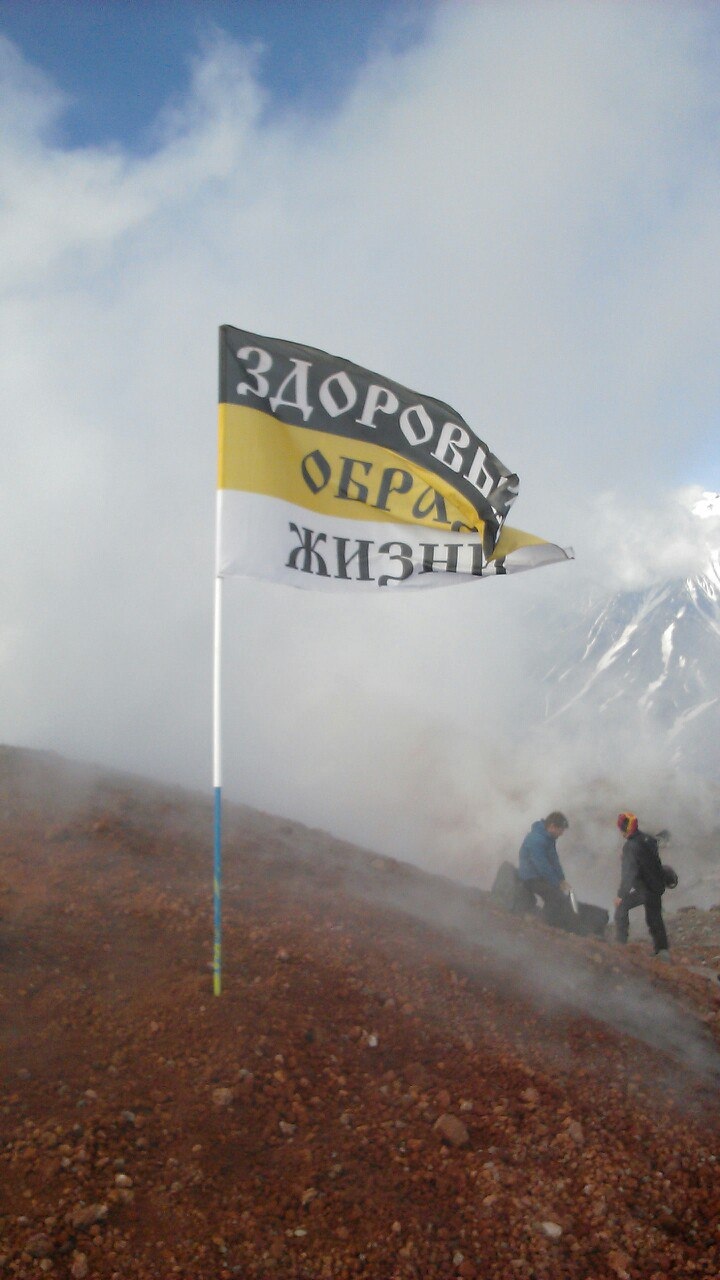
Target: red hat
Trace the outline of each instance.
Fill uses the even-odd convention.
[[[638,828],[638,820],[636,816],[630,812],[623,812],[618,815],[617,822],[617,826],[621,832],[629,838],[637,832]]]

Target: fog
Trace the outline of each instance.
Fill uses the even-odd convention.
[[[185,95],[153,122],[153,146],[141,156],[118,146],[72,149],[57,142],[64,104],[57,89],[0,37],[0,246],[3,595],[0,646],[3,674],[2,739],[201,788],[211,785],[212,608],[216,450],[217,326],[224,323],[321,347],[451,403],[522,480],[511,523],[576,550],[576,560],[518,577],[390,598],[306,593],[239,579],[225,583],[223,650],[224,785],[229,796],[481,884],[537,817],[559,806],[572,817],[565,850],[577,884],[594,891],[616,851],[614,814],[629,806],[652,828],[691,823],[697,856],[713,852],[714,797],[702,778],[671,776],[663,742],[601,738],[595,726],[570,742],[542,721],[537,659],[592,591],[645,585],[692,571],[703,559],[709,534],[689,517],[690,499],[718,483],[717,379],[720,249],[716,11],[704,5],[440,5],[421,43],[401,53],[378,50],[330,113],[271,112],[258,75],[258,55],[215,31],[197,55]]]

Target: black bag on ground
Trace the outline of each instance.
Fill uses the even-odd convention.
[[[500,865],[490,891],[492,900],[499,906],[513,914],[520,914],[535,910],[536,906],[534,896],[520,878],[517,868],[512,864],[506,861]]]
[[[497,872],[490,892],[492,900],[501,908],[513,914],[537,913],[538,909],[535,896],[529,888],[520,878],[518,870],[514,865],[506,861],[501,864]],[[569,910],[566,927],[580,936],[589,936],[604,937],[609,920],[609,912],[605,909],[587,903],[577,902],[577,913],[570,917]]]
[[[609,912],[605,909],[587,903],[577,902],[578,909],[576,919],[576,932],[581,936],[595,936],[600,938],[604,937],[609,920]]]

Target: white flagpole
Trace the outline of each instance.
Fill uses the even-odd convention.
[[[222,576],[216,571],[214,597],[213,693],[213,761],[214,819],[214,864],[213,887],[214,916],[213,979],[214,995],[219,996],[221,992],[221,892],[222,868],[221,818],[222,812],[221,783],[221,684]],[[216,529],[219,549],[221,509],[221,491],[218,489],[216,509]]]

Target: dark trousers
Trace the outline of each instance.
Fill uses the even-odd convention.
[[[569,897],[558,886],[543,878],[537,877],[523,882],[531,892],[541,898],[543,902],[543,909],[542,914],[545,921],[550,925],[571,931],[575,930],[575,917]]]
[[[629,931],[629,911],[638,906],[644,906],[647,925],[654,945],[655,953],[668,949],[668,941],[662,913],[662,899],[660,894],[641,888],[633,888],[622,900],[615,912],[615,925],[617,942],[627,943]]]

